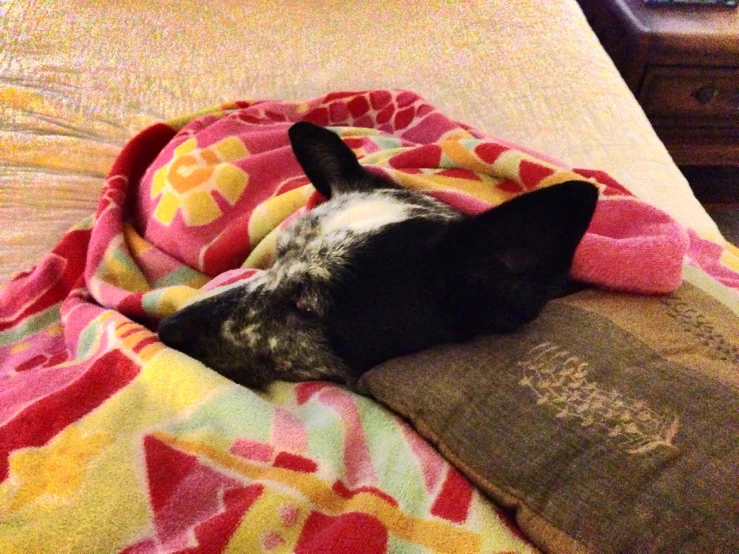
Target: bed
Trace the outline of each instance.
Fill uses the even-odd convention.
[[[0,485],[0,544],[4,552],[534,552],[643,551],[644,542],[623,540],[636,521],[623,513],[644,481],[630,483],[614,501],[591,492],[613,485],[589,480],[586,498],[550,485],[546,497],[536,496],[542,481],[517,485],[522,477],[488,463],[492,455],[515,467],[525,457],[546,455],[532,446],[502,456],[465,449],[473,443],[505,441],[504,435],[470,437],[449,422],[476,418],[446,397],[452,374],[473,391],[481,378],[476,363],[492,349],[483,341],[463,353],[441,349],[398,366],[389,361],[362,384],[362,391],[406,418],[399,418],[373,400],[324,383],[278,384],[257,395],[156,344],[154,321],[130,321],[107,312],[83,329],[51,302],[30,326],[44,336],[47,352],[22,360],[26,335],[16,324],[25,307],[12,302],[29,287],[5,291],[0,333],[2,481]],[[403,88],[419,95],[449,118],[545,155],[549,162],[604,171],[639,199],[689,230],[696,252],[719,259],[725,274],[739,269],[732,250],[694,196],[573,0],[554,2],[395,3],[382,1],[289,3],[36,1],[11,0],[2,4],[0,172],[0,287],[38,262],[62,238],[89,231],[107,175],[130,139],[154,124],[228,102],[268,99],[302,102],[333,92]],[[672,386],[687,403],[695,393],[712,397],[714,409],[736,414],[737,304],[736,293],[695,268],[685,270],[690,283],[670,298],[584,295],[561,301],[527,340],[503,349],[507,357],[486,362],[524,368],[509,392],[519,398],[524,388],[546,404],[540,361],[559,359],[548,333],[578,322],[594,332],[579,340],[579,362],[620,356],[612,383],[640,381],[654,403],[667,402],[666,388],[651,389],[634,376],[637,352]],[[678,417],[645,404],[632,393],[607,401],[656,423],[652,430],[579,417],[590,408],[553,406],[554,423],[573,420],[573,434],[601,424],[605,441],[630,431],[644,440],[619,443],[618,452],[671,450],[677,431],[698,441],[712,428],[715,447],[695,446],[684,468],[670,458],[641,467],[642,478],[679,465],[674,478],[656,487],[663,505],[641,504],[641,524],[654,529],[686,523],[688,508],[724,484],[725,494],[683,534],[645,537],[654,553],[692,539],[696,549],[736,545],[736,514],[727,505],[735,491],[736,442],[730,417],[716,421],[713,413]],[[109,352],[103,362],[79,365],[104,337],[133,350],[141,359]],[[700,462],[715,469],[692,497],[680,482]],[[465,362],[432,379],[423,398],[414,396],[419,372],[432,367],[453,368],[455,359]],[[636,336],[639,348],[584,353],[600,335],[619,345]],[[548,435],[598,451],[604,445],[554,428]],[[523,438],[540,420],[520,418],[507,421],[505,428]],[[429,415],[429,398],[458,416],[437,421]],[[580,385],[593,394],[603,382],[588,378],[581,365]],[[65,299],[86,297],[81,282],[69,282]],[[501,419],[503,400],[481,412],[485,417]],[[628,314],[653,312],[664,306],[663,319],[654,321]],[[695,369],[700,379],[685,379],[684,367]],[[599,461],[618,468],[619,457]],[[166,368],[183,363],[175,378]],[[720,519],[725,531],[708,532]],[[71,238],[63,248],[83,248]],[[64,346],[75,335],[75,353]],[[648,335],[657,326],[665,336]]]

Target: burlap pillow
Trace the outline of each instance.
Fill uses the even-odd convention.
[[[517,334],[482,337],[464,345],[447,345],[387,362],[365,374],[358,387],[410,420],[412,424],[484,491],[501,504],[514,510],[520,527],[544,551],[561,553],[739,553],[739,302],[733,293],[691,269],[687,280],[675,293],[664,297],[647,297],[590,290],[551,302],[539,319]]]

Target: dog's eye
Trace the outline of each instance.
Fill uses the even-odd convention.
[[[316,294],[311,288],[302,283],[294,300],[294,305],[299,314],[307,318],[315,318],[321,315],[319,307],[320,303]]]
[[[309,302],[307,300],[305,296],[301,295],[295,301],[295,306],[298,312],[302,315],[306,317],[316,317],[317,313],[313,305]]]
[[[297,309],[300,314],[306,317],[314,317],[316,314],[315,310],[312,307],[301,304],[299,301],[295,303]]]

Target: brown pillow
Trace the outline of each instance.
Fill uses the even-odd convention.
[[[562,553],[739,553],[739,312],[739,302],[733,293],[691,269],[688,280],[674,294],[662,297],[645,297],[591,290],[553,301],[537,320],[516,334],[482,337],[463,345],[446,345],[386,362],[363,375],[359,389],[404,416],[476,485],[505,507],[513,509],[520,527],[543,551]]]

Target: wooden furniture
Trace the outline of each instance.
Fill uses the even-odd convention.
[[[711,165],[739,164],[739,10],[713,7],[665,6],[648,6],[641,0],[578,0],[586,17],[622,75],[642,106],[658,134],[678,164]]]

